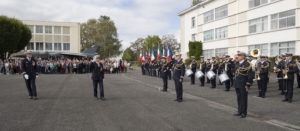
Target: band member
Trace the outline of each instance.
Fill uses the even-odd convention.
[[[298,84],[297,88],[300,88],[300,72],[298,72],[297,75],[297,84]],[[299,57],[300,59],[299,55],[297,60],[295,60],[298,70],[300,70],[300,61]]]
[[[217,65],[219,65],[217,70],[218,76],[222,74],[223,72],[221,67],[222,67],[224,63],[224,59],[226,59],[224,57],[220,57],[219,60],[219,64]],[[219,85],[223,85],[223,84],[219,78]]]
[[[98,84],[99,86],[99,90],[100,98],[101,100],[105,100],[104,95],[103,78],[104,80],[104,68],[102,63],[101,62],[101,58],[98,56],[95,61],[91,65],[92,76],[94,91],[94,96],[97,100],[99,99],[98,96]]]
[[[205,71],[206,73],[210,70],[211,66],[211,59],[209,57],[206,61],[206,70]],[[207,83],[210,83],[210,81],[208,77],[207,78]]]
[[[191,84],[194,85],[195,83],[195,76],[197,65],[197,63],[194,56],[191,56],[192,61],[190,67],[193,73],[191,76]]]
[[[212,71],[216,74],[217,74],[218,64],[215,57],[212,57],[212,59],[210,71]],[[211,82],[211,88],[216,88],[216,75],[210,80]]]
[[[32,59],[32,54],[31,52],[27,52],[26,54],[26,58],[23,60],[21,65],[24,79],[25,79],[26,86],[29,94],[29,99],[37,100],[38,99],[37,96],[36,84],[35,81],[37,76],[38,78],[37,68],[37,64],[33,57]]]
[[[163,89],[160,91],[165,92],[167,92],[168,86],[168,72],[169,68],[170,68],[168,63],[167,62],[165,57],[163,57],[165,56],[161,57],[161,62],[160,67],[161,65],[160,69],[161,73],[160,73],[163,80]]]
[[[180,102],[182,102],[183,98],[183,89],[182,85],[185,72],[185,66],[182,60],[181,55],[182,54],[176,54],[175,57],[176,60],[174,61],[173,70],[173,77],[175,84],[176,93],[177,97],[175,101]]]
[[[279,86],[279,90],[281,90],[281,95],[284,95],[285,94],[286,86],[284,78],[283,70],[285,69],[285,54],[283,54],[279,57],[281,58],[276,61],[276,63],[275,61],[276,65],[274,69],[274,73],[275,72],[277,73],[277,77]]]
[[[293,55],[289,53],[287,53],[286,56],[286,61],[285,70],[283,72],[286,76],[287,77],[285,81],[286,81],[287,93],[286,91],[285,99],[283,100],[284,102],[287,101],[290,103],[292,102],[293,94],[294,79],[295,73],[298,73],[299,71],[297,67],[296,63],[292,58]]]
[[[201,56],[200,61],[199,70],[203,72],[201,73],[205,73],[206,69],[206,65],[205,61],[204,56]],[[204,76],[200,78],[200,86],[203,87],[204,87],[205,81],[205,76]]]
[[[269,74],[268,70],[269,72],[269,62],[267,62],[267,58],[266,56],[262,56],[261,55],[260,60],[257,64],[257,70],[256,72],[259,77],[258,76],[257,81],[259,92],[258,97],[266,98],[265,97],[265,93],[266,95],[268,80]]]
[[[230,84],[233,79],[232,72],[232,67],[233,63],[234,62],[230,61],[230,57],[229,55],[225,55],[224,57],[224,61],[222,65],[220,67],[221,71],[220,69],[221,73],[226,73],[229,78],[229,80],[227,81],[225,81],[225,91],[230,91],[231,84]]]
[[[248,91],[253,81],[253,76],[251,76],[250,72],[252,68],[251,69],[251,64],[245,59],[246,55],[245,53],[241,52],[239,52],[237,56],[237,60],[235,68],[235,72],[234,85],[236,91],[238,107],[238,113],[234,115],[239,116],[244,119],[247,115],[248,93]]]

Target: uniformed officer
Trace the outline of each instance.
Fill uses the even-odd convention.
[[[258,97],[265,98],[265,97],[267,90],[268,81],[269,73],[269,62],[267,62],[267,57],[265,56],[260,56],[260,59],[258,63],[257,64],[257,72],[256,72],[259,76],[259,78],[261,79],[257,80],[257,83],[259,91]]]
[[[104,80],[104,68],[102,63],[101,62],[101,58],[99,57],[97,57],[95,61],[91,65],[92,77],[91,77],[93,81],[94,92],[94,96],[97,100],[99,99],[98,96],[98,84],[99,86],[99,90],[100,98],[101,100],[105,100],[104,95],[103,78]]]
[[[210,70],[214,72],[216,74],[217,74],[218,64],[216,60],[216,57],[212,57],[211,67]],[[211,82],[211,88],[216,88],[216,75],[210,80]]]
[[[202,57],[201,55],[200,60],[199,70],[203,72],[201,73],[204,73],[205,74],[206,70],[206,65],[205,60],[203,55]],[[200,86],[203,87],[204,87],[205,81],[205,75],[204,76],[200,78]]]
[[[207,58],[206,63],[205,73],[206,73],[210,70],[211,66],[211,59],[209,58]],[[210,83],[210,81],[208,77],[207,78],[207,83]]]
[[[220,57],[219,60],[218,65],[219,65],[217,70],[218,76],[223,73],[222,66],[223,66],[225,57]],[[223,84],[219,78],[219,85],[223,85]]]
[[[286,61],[285,70],[283,72],[286,76],[287,74],[286,83],[287,91],[285,97],[286,98],[282,101],[286,102],[286,101],[290,103],[292,102],[293,94],[294,79],[295,73],[298,73],[299,71],[297,67],[297,66],[296,62],[292,59],[293,54],[289,53],[286,53]]]
[[[37,64],[33,57],[32,59],[32,54],[31,52],[27,52],[26,54],[26,58],[23,60],[22,61],[22,73],[25,80],[26,85],[29,95],[29,99],[37,100],[38,99],[37,96],[36,84],[35,81],[37,76],[38,78],[37,68]]]
[[[160,72],[163,82],[163,89],[160,91],[164,92],[167,92],[168,86],[168,71],[170,67],[169,66],[168,62],[167,62],[165,57],[163,56],[162,55],[161,60],[160,69],[159,69],[161,73]]]
[[[242,118],[244,118],[247,116],[248,92],[249,89],[253,81],[253,77],[249,71],[251,71],[251,64],[245,59],[246,55],[244,52],[239,52],[237,55],[237,60],[235,68],[235,72],[234,85],[236,91],[238,107],[238,113],[234,115],[239,116]]]
[[[298,84],[297,88],[300,88],[300,72],[298,72],[297,75],[297,86]],[[300,58],[299,60],[300,56],[299,55],[297,60],[295,60],[298,70],[300,70]]]
[[[230,61],[230,57],[229,55],[225,55],[224,57],[224,61],[222,65],[220,67],[221,71],[220,69],[221,73],[226,73],[229,78],[229,80],[227,81],[225,81],[225,91],[230,91],[231,83],[232,79],[233,81],[232,69],[233,63],[234,62]]]
[[[182,86],[183,80],[185,73],[185,66],[181,57],[181,54],[176,54],[175,57],[175,59],[173,67],[173,77],[175,84],[176,93],[177,97],[175,101],[180,102],[182,102],[183,98],[183,88]]]
[[[195,83],[195,75],[197,67],[197,63],[195,59],[195,56],[191,56],[192,61],[190,67],[193,73],[191,76],[191,84],[194,85]]]
[[[278,81],[279,89],[281,91],[281,95],[285,95],[286,86],[284,78],[283,70],[285,69],[285,54],[282,54],[278,60],[276,61],[276,65],[274,69],[274,72],[277,73],[277,77]]]

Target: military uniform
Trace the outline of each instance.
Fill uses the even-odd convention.
[[[185,66],[182,60],[181,58],[181,60],[175,61],[173,67],[173,77],[175,84],[176,94],[177,96],[176,101],[181,102],[183,99],[183,88],[182,86],[183,80],[185,73]]]
[[[210,72],[211,64],[210,59],[209,59],[205,62],[206,64],[205,72],[206,74],[209,70]],[[210,81],[208,77],[207,78],[207,83],[210,83]]]
[[[38,75],[37,70],[37,65],[36,61],[32,58],[25,58],[22,62],[22,64],[21,65],[23,74],[25,81],[28,92],[31,99],[37,99],[37,93],[35,79],[36,81],[36,76]]]
[[[202,73],[205,73],[206,69],[206,64],[203,60],[203,62],[200,62],[200,68],[199,68],[201,72],[202,70]],[[205,74],[204,76],[200,78],[200,86],[202,86],[203,87],[205,83]]]
[[[219,64],[215,61],[211,63],[211,67],[210,70],[214,72],[216,75],[217,73],[218,65]],[[210,80],[211,84],[211,88],[216,88],[216,76],[213,76],[215,77]]]
[[[221,71],[220,69],[221,73],[226,73],[229,78],[229,80],[225,82],[225,89],[226,87],[225,91],[229,91],[231,86],[231,82],[233,79],[232,70],[233,62],[232,62],[229,60],[225,60],[221,66],[220,67]]]
[[[191,83],[192,85],[195,84],[195,75],[197,67],[197,63],[196,60],[192,60],[191,65],[190,66],[193,73],[190,77],[191,77]]]
[[[161,62],[160,66],[160,70],[161,74],[160,72],[163,82],[163,87],[162,91],[165,91],[163,92],[167,91],[168,87],[168,71],[170,67],[169,68],[170,65],[165,61],[166,62]]]
[[[285,62],[286,61],[283,60],[279,61],[276,67],[277,70],[279,70],[275,73],[277,73],[278,82],[279,86],[279,90],[281,90],[281,94],[284,95],[285,93],[286,87],[285,80],[283,78],[284,76],[283,71],[285,68]]]
[[[93,81],[94,93],[94,97],[97,98],[98,98],[98,84],[99,86],[99,91],[100,99],[104,99],[104,89],[103,85],[104,73],[104,68],[102,63],[93,62],[91,65],[92,76],[91,78]]]
[[[258,64],[257,67],[258,65],[259,74],[258,74],[260,78],[260,80],[257,80],[257,83],[259,92],[258,97],[260,97],[264,98],[266,94],[267,90],[268,81],[269,73],[269,62],[265,61],[260,61],[256,64]],[[260,58],[264,58],[266,57],[262,57]]]

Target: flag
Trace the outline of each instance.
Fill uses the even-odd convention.
[[[157,55],[157,59],[160,59],[161,55],[160,46],[158,46]]]
[[[151,61],[155,60],[155,53],[154,48],[152,48],[151,57]]]
[[[143,58],[142,51],[140,51],[139,60],[141,63],[142,61],[142,56]]]
[[[163,51],[162,56],[166,57],[166,49],[164,45],[163,47]]]
[[[143,63],[145,60],[145,56],[143,52],[142,54],[142,59],[141,59]]]
[[[169,45],[168,47],[168,57],[167,55],[168,59],[169,63],[172,59],[173,55],[172,49]]]

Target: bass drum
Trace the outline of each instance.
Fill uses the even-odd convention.
[[[225,73],[223,73],[219,75],[219,80],[220,78],[221,83],[223,83],[229,80],[229,78],[227,74]]]
[[[208,79],[211,80],[215,78],[215,73],[212,71],[208,71],[207,74]]]
[[[190,77],[193,73],[191,69],[187,69],[185,73],[186,76]]]
[[[204,75],[204,73],[202,71],[198,70],[195,75],[197,79],[199,79],[203,77]]]

